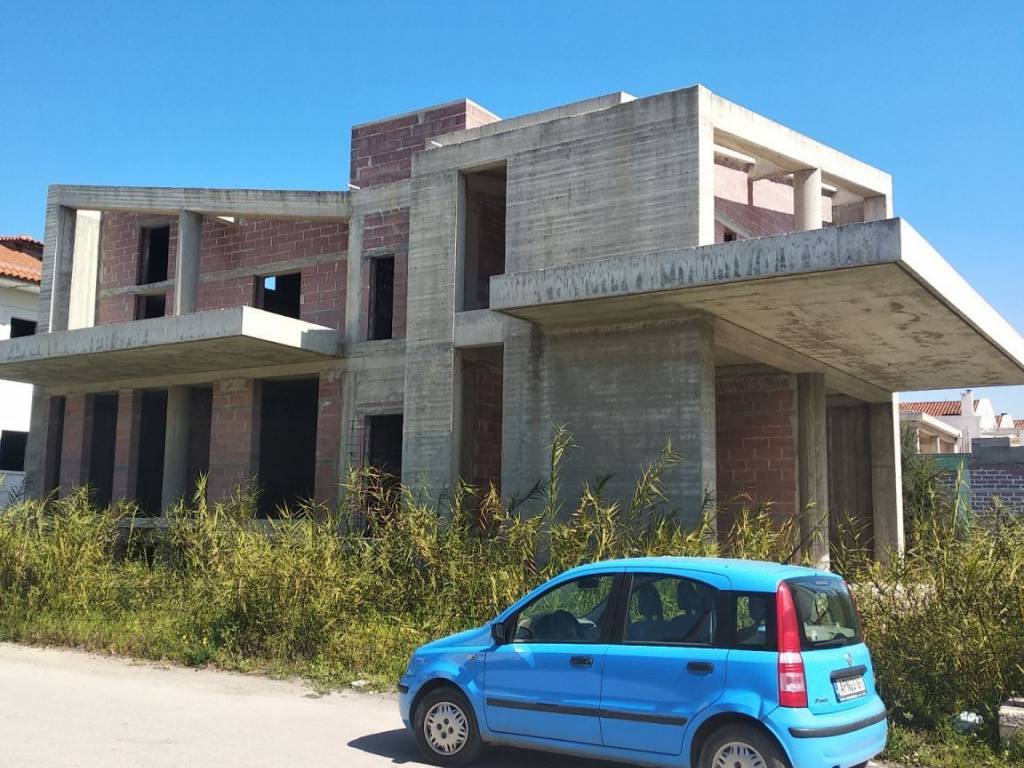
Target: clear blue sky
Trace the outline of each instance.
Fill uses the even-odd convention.
[[[1024,2],[893,2],[828,3],[812,2],[517,2],[232,2],[213,0],[60,2],[0,0],[5,37],[0,58],[0,170],[0,232],[42,234],[46,187],[51,183],[342,189],[347,179],[350,125],[465,96],[506,117],[616,90],[647,95],[700,82],[725,96],[894,174],[896,214],[906,217],[1017,329],[1024,329],[1024,287],[1019,272],[1024,252],[1020,196],[1024,171]],[[1024,388],[988,391],[998,409],[1024,416]]]

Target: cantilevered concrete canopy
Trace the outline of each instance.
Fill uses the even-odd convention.
[[[339,334],[335,330],[246,306],[17,338],[0,343],[0,378],[49,386],[65,387],[106,381],[180,375],[326,360],[339,355]]]
[[[702,310],[718,319],[716,344],[785,370],[823,371],[831,388],[863,399],[883,401],[893,391],[1024,384],[1024,340],[913,228],[898,218],[756,239],[508,274],[491,278],[491,308],[545,326],[585,325],[669,318],[685,310]]]

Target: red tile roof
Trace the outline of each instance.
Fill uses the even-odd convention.
[[[921,412],[935,417],[948,416],[957,416],[961,415],[961,403],[959,400],[951,401],[934,401],[900,402],[900,410],[906,412]]]
[[[1018,419],[1014,420],[1014,427],[1018,429],[1024,429],[1024,419]]]
[[[36,283],[41,283],[41,259],[28,252],[37,250],[41,251],[43,244],[27,235],[0,236],[0,277],[9,277]]]

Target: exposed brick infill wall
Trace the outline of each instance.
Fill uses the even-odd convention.
[[[118,401],[112,489],[113,500],[135,498],[137,484],[139,425],[141,414],[141,390],[123,389],[118,392]]]
[[[1001,444],[986,445],[980,441],[975,441],[973,453],[969,459],[969,483],[972,496],[971,506],[976,512],[983,513],[991,507],[994,497],[998,498],[1005,509],[1018,514],[1024,514],[1024,447],[1010,447],[1008,439],[1004,439]]]
[[[250,379],[232,379],[214,382],[213,392],[208,497],[212,502],[228,498],[236,485],[248,485],[255,479],[258,471],[258,458],[260,413],[260,387],[258,381]]]
[[[88,483],[89,461],[89,450],[91,434],[91,404],[87,395],[75,394],[66,396],[61,454],[60,481],[61,490],[60,495],[65,496],[74,488]]]
[[[455,131],[476,127],[496,121],[494,116],[467,100],[460,101],[353,127],[351,135],[350,182],[361,188],[406,179],[411,176],[412,158],[415,153],[426,148],[430,138]]]
[[[319,379],[316,436],[315,496],[318,501],[325,503],[332,507],[336,505],[339,497],[340,470],[339,453],[342,426],[343,398],[343,380],[341,372],[322,373]]]
[[[467,404],[466,416],[470,421],[466,434],[470,443],[467,459],[470,464],[462,470],[467,474],[462,479],[481,489],[486,489],[491,482],[500,490],[501,485],[503,372],[501,366],[487,361],[467,361],[462,364],[466,378],[464,395],[471,397],[472,401]]]
[[[362,299],[360,321],[360,339],[366,339],[368,335],[371,283],[370,277],[371,259],[394,255],[394,285],[392,331],[392,338],[405,338],[406,330],[408,273],[409,209],[398,209],[365,216],[363,222],[362,257],[361,270]]]
[[[301,320],[343,330],[346,281],[347,222],[293,221],[266,219],[243,220],[235,225],[207,217],[203,223],[200,263],[201,271],[197,306],[199,310],[215,309],[254,304],[257,274],[301,272],[302,277]],[[137,288],[142,225],[153,223],[153,218],[137,214],[109,213],[104,216],[97,324],[130,321],[135,317],[135,292],[111,294],[115,291]],[[173,306],[173,285],[177,244],[177,220],[170,221],[169,287],[165,292],[169,314]]]
[[[716,380],[716,414],[717,491],[720,508],[719,532],[728,530],[742,506],[749,503],[755,511],[759,503],[772,501],[772,515],[781,522],[797,513],[796,420],[796,386],[794,376],[784,375],[725,376]],[[736,498],[749,493],[751,501]]]

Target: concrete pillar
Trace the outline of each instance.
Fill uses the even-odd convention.
[[[904,552],[904,537],[900,427],[897,398],[894,394],[890,403],[871,403],[869,418],[875,558],[886,563]]]
[[[161,497],[161,508],[164,512],[189,494],[188,481],[188,457],[191,389],[186,386],[173,386],[168,389]]]
[[[74,209],[63,206],[57,206],[53,223],[53,232],[47,232],[43,258],[45,273],[49,267],[50,286],[49,305],[49,332],[66,331],[68,327],[73,268],[75,235],[77,214]],[[44,283],[48,275],[44,274]]]
[[[52,417],[53,409],[58,401],[54,398],[50,398],[43,387],[35,385],[32,395],[30,426],[26,449],[24,490],[29,498],[40,498],[59,482],[59,478],[54,478],[48,483],[48,459],[51,455],[51,441],[59,440],[59,433],[54,435],[53,430],[59,420]],[[55,459],[59,461],[60,447],[58,443]],[[50,466],[56,464],[55,460]]]
[[[174,302],[174,314],[178,315],[195,312],[198,305],[198,295],[202,225],[202,214],[184,210],[179,213]]]
[[[60,466],[60,493],[62,497],[69,495],[74,488],[88,483],[89,475],[90,444],[92,432],[92,410],[89,396],[82,394],[66,395]]]
[[[891,199],[886,195],[877,195],[879,196],[866,197],[863,202],[863,221],[866,222],[891,218],[892,214]]]
[[[315,495],[316,500],[334,507],[338,502],[342,468],[340,458],[343,405],[343,391],[344,375],[341,371],[323,372],[319,377],[316,437]]]
[[[800,231],[811,230],[821,228],[823,222],[822,203],[822,174],[820,169],[805,169],[793,173],[794,203],[794,225],[796,230]]]
[[[362,264],[363,215],[354,215],[349,219],[346,281],[347,280],[344,336],[348,343],[357,342],[361,340],[360,334],[361,316],[365,310],[362,298],[362,283],[363,279]]]
[[[246,379],[232,379],[215,382],[213,392],[208,497],[211,502],[228,498],[236,486],[248,486],[254,481],[258,472],[258,457],[260,434],[260,388],[258,380]]]
[[[131,500],[137,497],[139,440],[142,394],[141,390],[123,389],[118,392],[118,400],[114,467],[112,487],[112,498],[115,502],[120,499]]]
[[[829,562],[829,510],[827,416],[826,395],[824,375],[816,373],[805,373],[797,375],[797,453],[800,518],[800,534],[804,555],[821,567],[827,567]]]

